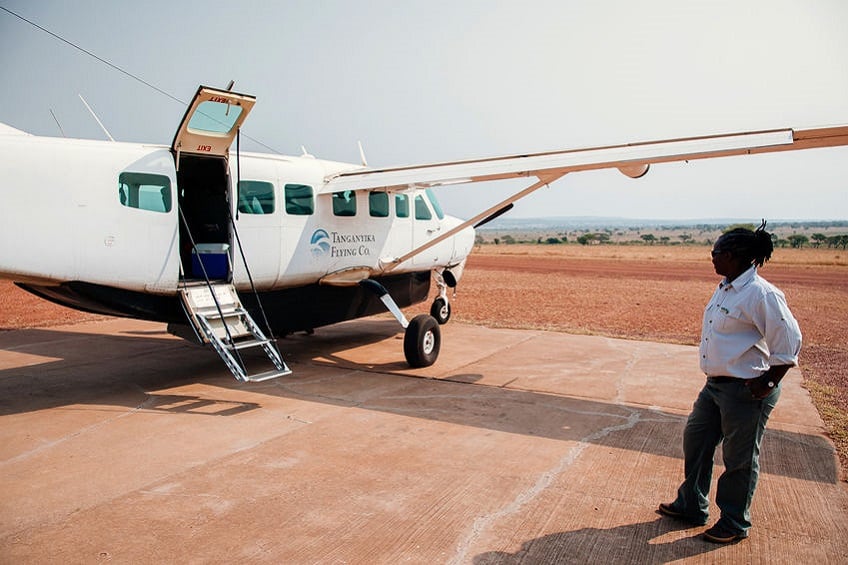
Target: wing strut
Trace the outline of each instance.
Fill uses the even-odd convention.
[[[402,256],[391,261],[384,267],[383,272],[389,272],[405,261],[451,237],[457,233],[498,212],[505,207],[537,190],[542,187],[548,185],[564,176],[565,172],[548,174],[542,174],[538,175],[538,182],[513,195],[497,204],[494,205],[470,219],[425,243]]]

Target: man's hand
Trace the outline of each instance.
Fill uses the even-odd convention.
[[[777,385],[778,384],[773,381],[768,380],[766,373],[760,377],[752,379],[746,381],[746,385],[755,399],[763,399],[773,392]],[[772,386],[768,386],[770,382]]]
[[[790,365],[777,365],[771,367],[767,370],[759,377],[746,381],[746,385],[755,399],[761,399],[765,398],[773,392],[783,377],[791,367]]]

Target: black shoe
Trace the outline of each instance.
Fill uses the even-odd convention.
[[[705,525],[707,521],[707,517],[701,516],[697,516],[686,514],[676,509],[672,503],[660,503],[657,512],[663,515],[668,516],[695,526],[700,526]]]
[[[742,532],[728,528],[719,522],[715,525],[704,532],[703,536],[705,540],[715,543],[722,544],[735,543],[747,538],[748,536],[747,532]]]

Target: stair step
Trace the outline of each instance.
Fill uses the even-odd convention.
[[[225,317],[236,317],[245,314],[245,310],[238,307],[226,307],[222,306],[220,313],[217,308],[213,307],[209,308],[199,308],[194,311],[195,315],[202,316],[209,318],[220,318],[222,314]]]
[[[280,371],[278,370],[274,370],[253,375],[247,375],[246,380],[249,382],[260,382],[276,378],[283,376],[289,375],[293,372],[289,369]]]
[[[269,343],[272,341],[269,339],[251,339],[253,340],[248,340],[236,342],[228,345],[229,348],[238,350],[261,346]]]
[[[235,287],[229,283],[216,283],[210,288],[199,285],[184,289],[181,294],[186,313],[198,336],[211,345],[221,357],[229,369],[239,381],[259,382],[291,374],[291,370],[285,365],[273,340],[266,337],[250,315],[241,304]],[[235,351],[258,346],[262,347],[268,358],[277,369],[254,375],[248,375],[243,361]]]

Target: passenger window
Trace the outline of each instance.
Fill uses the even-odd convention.
[[[395,194],[395,207],[396,217],[401,218],[409,218],[409,198],[407,194]]]
[[[333,212],[335,216],[356,216],[356,192],[348,190],[334,193],[332,198],[333,206]]]
[[[444,218],[444,214],[434,192],[429,188],[427,188],[426,191],[427,196],[437,216],[440,220]]]
[[[272,183],[263,181],[239,181],[238,186],[238,211],[247,214],[255,214],[260,215],[273,213],[275,209],[275,204],[274,187]]]
[[[293,215],[312,215],[314,212],[314,197],[312,187],[306,185],[294,184],[286,184],[284,189],[285,193],[285,208],[287,213]]]
[[[125,172],[119,174],[119,186],[118,194],[120,203],[124,206],[163,213],[171,212],[172,206],[172,201],[170,180],[167,176],[154,174]]]
[[[389,213],[389,198],[387,193],[383,192],[371,192],[369,195],[369,212],[371,217],[388,217]]]
[[[418,220],[428,220],[432,219],[432,214],[429,209],[422,195],[417,195],[415,198],[415,218]]]

